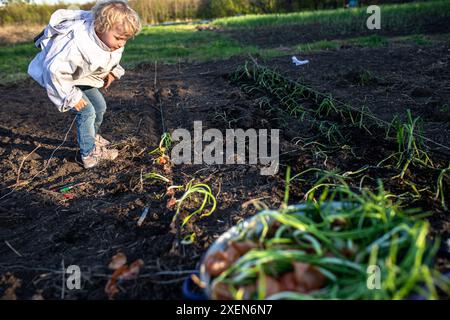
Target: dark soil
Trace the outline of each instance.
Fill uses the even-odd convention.
[[[4,102],[0,115],[2,120],[0,154],[1,158],[0,231],[0,275],[10,272],[22,281],[22,287],[15,291],[19,299],[29,299],[41,289],[44,299],[57,299],[61,297],[61,265],[79,265],[84,276],[82,290],[66,291],[64,298],[105,299],[104,287],[112,272],[107,266],[113,255],[120,251],[127,255],[129,262],[142,258],[145,263],[140,280],[122,283],[123,289],[115,298],[163,299],[182,298],[181,285],[187,273],[175,274],[181,270],[194,270],[204,250],[216,237],[243,218],[256,212],[251,205],[241,208],[244,202],[253,198],[262,197],[271,205],[279,205],[281,197],[281,178],[260,176],[256,167],[243,165],[225,166],[184,165],[174,167],[172,176],[175,184],[185,184],[194,178],[196,182],[209,183],[219,203],[215,213],[191,226],[197,234],[197,241],[193,246],[179,247],[176,236],[170,232],[170,223],[174,212],[166,209],[165,185],[161,182],[149,181],[140,182],[141,173],[156,171],[165,174],[149,154],[158,144],[162,129],[159,102],[162,106],[165,125],[169,131],[178,128],[191,128],[193,120],[203,120],[206,126],[214,110],[240,108],[238,112],[247,115],[249,102],[242,100],[239,90],[229,84],[223,76],[226,70],[219,70],[213,63],[182,67],[165,66],[158,68],[158,85],[154,87],[154,65],[143,65],[112,86],[105,96],[109,106],[102,129],[104,136],[112,140],[120,152],[120,157],[113,163],[106,163],[90,170],[82,169],[77,151],[75,130],[72,129],[66,142],[56,151],[47,168],[46,163],[55,149],[61,144],[73,118],[71,113],[62,114],[49,102],[43,89],[30,80],[19,84],[0,87]],[[86,182],[73,190],[74,199],[65,199],[63,195],[50,191],[71,182]],[[18,170],[25,156],[18,182],[30,180],[34,175],[39,174],[26,185],[19,188],[9,187],[16,183]],[[149,213],[141,228],[136,225],[144,207],[150,207]],[[173,275],[163,276],[155,273],[173,270]],[[8,247],[6,240],[21,256]],[[230,71],[236,64],[229,61]]]
[[[393,145],[355,131],[351,149],[329,147],[326,159],[313,146],[301,148],[296,137],[311,135],[310,129],[297,120],[272,113],[260,108],[257,97],[243,93],[237,84],[230,82],[229,76],[245,59],[232,59],[224,62],[158,66],[155,85],[155,65],[143,63],[113,85],[105,95],[109,107],[102,129],[103,135],[113,141],[120,152],[118,160],[86,171],[80,165],[74,128],[48,164],[54,150],[62,143],[73,118],[72,113],[61,114],[51,105],[43,89],[30,80],[13,85],[0,86],[3,103],[0,109],[0,189],[0,276],[10,273],[23,282],[16,292],[18,299],[29,299],[39,291],[45,299],[89,299],[107,299],[104,289],[112,271],[107,268],[111,258],[119,251],[126,253],[129,263],[141,258],[145,264],[138,279],[121,282],[116,299],[182,299],[181,285],[191,270],[195,270],[207,247],[222,233],[239,221],[254,214],[257,209],[247,201],[258,198],[270,207],[279,207],[284,195],[284,172],[288,163],[296,173],[314,167],[329,170],[355,170],[366,164],[374,165],[392,152]],[[365,99],[376,114],[390,118],[395,112],[402,113],[408,100],[413,112],[419,112],[426,102],[427,111],[423,110],[424,119],[440,130],[448,130],[448,114],[432,115],[449,98],[448,55],[448,43],[429,48],[401,48],[393,50],[351,48],[334,52],[325,52],[307,56],[311,61],[307,67],[292,67],[288,57],[274,59],[270,64],[279,68],[293,79],[301,78],[320,89],[352,103],[372,92],[373,97]],[[175,165],[166,173],[148,153],[156,147],[163,132],[181,128],[192,131],[194,119],[203,121],[203,129],[216,128],[222,131],[229,128],[280,128],[281,165],[278,175],[264,176],[259,174],[260,165]],[[187,184],[191,179],[210,185],[217,199],[217,211],[186,226],[183,235],[195,232],[198,240],[192,245],[181,245],[170,227],[174,209],[167,209],[166,183],[154,180],[141,180],[141,174],[155,171],[170,177],[175,185]],[[431,212],[432,236],[438,234],[445,240],[450,234],[450,220],[437,201],[428,196],[413,204]],[[82,290],[62,290],[62,264],[80,266],[83,275]],[[407,177],[420,185],[435,186],[435,172],[410,171]],[[292,184],[290,202],[300,202],[315,180]],[[370,70],[378,79],[367,88],[358,84],[357,67]],[[51,191],[70,182],[85,182],[72,190],[73,200]],[[376,168],[368,172],[369,180],[393,177],[395,170]],[[387,189],[397,195],[410,188],[396,181],[387,182]],[[444,246],[437,263],[442,270],[450,267]],[[151,209],[141,228],[136,224],[145,206]],[[441,165],[447,160],[445,155],[436,154],[436,162]],[[9,286],[0,282],[0,297]],[[405,92],[409,98],[400,100]],[[393,100],[390,108],[384,105]]]
[[[406,120],[407,109],[410,109],[414,117],[420,117],[424,121],[423,126],[427,137],[441,144],[449,146],[450,136],[450,75],[448,71],[450,64],[450,40],[429,45],[393,44],[386,47],[374,48],[364,48],[355,46],[343,49],[324,51],[302,55],[300,59],[307,59],[311,62],[307,65],[296,67],[291,61],[290,56],[280,57],[267,61],[267,65],[278,70],[290,78],[313,87],[320,92],[331,93],[333,97],[357,108],[368,107],[375,116],[389,122],[396,116]],[[440,148],[437,145],[430,143],[431,148]]]

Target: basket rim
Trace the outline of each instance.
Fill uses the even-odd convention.
[[[227,247],[228,241],[233,239],[237,237],[242,230],[246,228],[254,221],[258,221],[259,218],[263,213],[273,211],[278,211],[275,209],[265,209],[248,218],[245,219],[229,229],[220,235],[210,246],[200,261],[200,278],[201,282],[205,285],[203,290],[207,298],[211,300],[211,292],[210,288],[211,284],[211,278],[206,271],[205,260],[212,254],[218,251],[223,251]],[[299,203],[301,204],[290,205],[282,210],[299,210],[299,215],[303,209],[310,207],[310,203]],[[337,208],[341,208],[346,202],[340,201],[328,201],[332,206]]]

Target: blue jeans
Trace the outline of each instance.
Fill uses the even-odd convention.
[[[80,149],[81,156],[87,156],[92,152],[95,147],[95,137],[103,120],[103,116],[106,110],[106,102],[103,96],[97,88],[86,86],[77,86],[83,91],[83,98],[87,104],[84,108],[79,111],[73,110],[77,115],[76,121],[78,142]]]

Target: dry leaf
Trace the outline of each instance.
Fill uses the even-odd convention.
[[[105,292],[110,300],[114,298],[114,297],[119,291],[117,287],[117,280],[115,279],[109,279],[105,287]]]
[[[173,197],[175,194],[175,190],[174,188],[168,189],[170,188],[167,188],[166,195],[170,197]]]
[[[170,210],[171,209],[175,207],[177,203],[177,200],[172,196],[168,201],[166,207],[166,208]]]
[[[108,281],[105,287],[105,293],[108,295],[109,299],[113,299],[114,297],[119,291],[117,287],[117,283],[118,277],[126,271],[128,270],[128,266],[124,265],[115,270],[111,277]]]
[[[129,266],[123,265],[115,270],[111,277],[108,281],[105,287],[105,293],[108,295],[109,299],[113,299],[115,295],[119,292],[118,286],[118,281],[123,280],[128,280],[135,279],[139,275],[140,269],[144,264],[143,259],[139,259],[135,261]]]
[[[206,283],[202,282],[200,278],[195,274],[192,274],[191,277],[192,282],[200,288],[204,289],[206,287]]]
[[[229,265],[231,265],[236,261],[238,260],[241,255],[239,251],[237,250],[235,246],[231,245],[229,245],[225,251],[225,256],[229,263]]]
[[[172,166],[170,160],[170,158],[166,164],[164,164],[163,169],[165,173],[166,174],[168,175],[172,173]]]
[[[212,288],[211,294],[213,299],[216,300],[233,300],[233,297],[229,289],[228,285],[221,282],[215,282],[217,283],[213,283]]]
[[[2,300],[17,300],[17,295],[16,297],[15,290],[17,288],[11,287],[6,289],[1,299]]]
[[[0,284],[6,284],[11,286],[5,290],[1,300],[17,300],[16,292],[15,294],[16,289],[20,288],[22,284],[22,280],[19,279],[10,273],[8,273],[2,277],[0,281]]]
[[[274,278],[270,276],[266,275],[264,275],[266,291],[265,292],[265,297],[268,297],[272,295],[281,291],[280,283]],[[257,282],[257,287],[259,287],[259,278]]]
[[[238,290],[243,290],[243,297],[241,297],[245,300],[251,300],[256,291],[257,291],[256,286],[255,284],[251,284],[247,285],[238,287],[240,289]]]
[[[142,259],[138,259],[132,263],[128,269],[119,276],[119,279],[124,280],[129,280],[137,278],[139,274],[140,270],[140,269],[144,264],[143,260]]]
[[[108,266],[109,269],[116,270],[126,264],[127,260],[127,258],[125,254],[121,252],[118,252],[117,254],[113,256],[111,261],[109,265]]]
[[[215,277],[219,275],[224,271],[229,268],[230,264],[224,252],[220,251],[217,251],[208,256],[205,262],[206,271],[210,276]]]
[[[241,256],[245,255],[247,252],[253,249],[258,247],[258,244],[250,240],[246,240],[237,242],[235,241],[231,241],[229,242],[229,246],[233,247],[239,254]]]
[[[163,155],[159,157],[156,160],[157,163],[163,165],[167,164],[168,162],[169,164],[170,159],[167,155]]]
[[[302,293],[308,293],[308,292],[322,288],[325,283],[326,279],[324,275],[313,266],[309,264],[297,262],[293,262],[294,272],[295,277],[298,285],[297,290]]]
[[[279,278],[280,288],[281,291],[296,291],[297,283],[295,276],[296,275],[292,272],[289,272],[284,274]]]
[[[41,290],[37,290],[35,294],[32,296],[31,300],[45,300],[42,294],[43,291]]]

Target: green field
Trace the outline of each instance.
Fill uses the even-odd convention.
[[[250,53],[259,53],[265,55],[276,55],[278,51],[269,49],[261,50],[253,46],[243,46],[225,34],[209,31],[198,32],[194,25],[179,25],[177,26],[168,26],[144,27],[141,33],[136,37],[128,42],[123,57],[123,66],[130,68],[140,62],[157,60],[166,63],[175,63],[180,60],[187,61],[200,61],[220,59],[226,59],[232,56],[240,55]],[[7,82],[20,80],[26,77],[27,65],[38,51],[31,42],[6,46],[0,46],[0,82]]]
[[[232,56],[250,53],[255,53],[261,51],[257,47],[251,46],[243,46],[225,34],[211,31],[197,31],[196,26],[192,25],[180,25],[176,26],[167,26],[145,27],[143,31],[134,39],[127,46],[123,59],[125,65],[130,65],[142,61],[152,61],[156,60],[168,63],[176,63],[179,59],[191,61],[191,60],[200,61],[220,59],[226,59]],[[272,50],[265,50],[269,54]]]
[[[348,32],[365,26],[360,24],[368,15],[366,11],[366,6],[362,8],[309,11],[284,14],[248,15],[236,17],[229,17],[216,20],[212,22],[213,25],[231,28],[249,28],[284,25],[304,25],[314,23],[320,23],[321,27],[329,29],[338,28],[343,32]],[[380,5],[382,12],[382,27],[393,29],[406,26],[417,28],[426,23],[432,22],[437,19],[443,18],[450,19],[450,1],[430,1],[428,2],[422,2],[405,4],[385,5]]]
[[[253,45],[243,44],[232,38],[231,33],[206,30],[202,31],[197,30],[198,25],[187,24],[171,26],[146,26],[140,34],[128,42],[123,58],[123,66],[130,68],[140,62],[157,60],[166,63],[174,63],[180,61],[200,61],[226,59],[234,56],[252,54],[258,54],[264,57],[269,57],[313,50],[336,49],[343,44],[355,44],[369,47],[389,44],[389,38],[377,35],[340,40],[323,40],[306,43],[301,43],[288,49],[270,48],[263,49]],[[240,28],[248,29],[258,27],[314,24],[319,22],[324,33],[338,27],[342,34],[349,33],[362,28],[361,21],[365,21],[367,14],[365,8],[346,10],[341,9],[283,14],[253,15],[219,19],[211,22],[210,26],[218,27],[225,31]],[[432,2],[382,6],[382,26],[391,30],[396,30],[400,28],[409,28],[412,39],[418,44],[426,44],[430,42],[421,33],[421,26],[426,25],[433,21],[445,19],[450,22],[450,1],[434,1]],[[30,42],[21,44],[0,46],[0,83],[20,80],[25,78],[28,63],[38,51]]]

